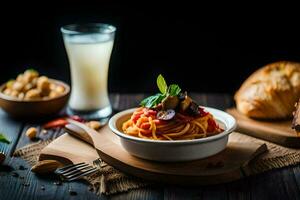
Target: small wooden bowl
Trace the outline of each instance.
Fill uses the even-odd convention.
[[[46,99],[30,100],[22,100],[3,94],[3,90],[5,87],[6,83],[0,86],[0,107],[8,114],[13,117],[20,118],[30,118],[45,117],[56,114],[64,108],[68,101],[70,94],[70,89],[69,85],[61,81],[53,79],[48,79],[52,82],[65,88],[64,93],[58,97]]]

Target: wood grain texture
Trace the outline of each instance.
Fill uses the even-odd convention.
[[[81,182],[64,183],[61,187],[53,184],[57,177],[49,177],[37,176],[26,170],[15,170],[22,176],[30,182],[30,186],[26,187],[22,186],[19,178],[12,177],[11,172],[7,172],[6,169],[0,168],[0,200],[26,199],[41,199],[45,200],[50,199],[120,199],[151,199],[155,200],[166,199],[244,199],[299,199],[300,177],[300,166],[293,166],[285,168],[274,170],[255,176],[250,177],[234,182],[212,186],[192,187],[183,187],[168,185],[160,185],[150,188],[144,188],[130,191],[126,193],[118,194],[107,197],[105,196],[97,196],[88,190],[85,183]],[[0,111],[0,130],[7,135],[12,140],[12,144],[3,146],[5,145],[0,144],[0,148],[4,148],[6,153],[12,152],[17,145],[19,147],[32,142],[25,139],[23,127],[25,122],[16,121],[9,118]],[[230,96],[225,94],[208,94],[210,95],[192,93],[192,95],[200,104],[225,109],[232,106],[232,101]],[[124,95],[117,94],[111,96],[113,106],[115,110],[121,110],[133,107],[145,96],[144,94]],[[17,158],[8,158],[5,163],[17,169],[20,164],[27,166],[24,162]],[[49,133],[44,137],[55,137],[61,133],[59,129]],[[68,192],[70,186],[77,191],[78,196],[70,196]],[[25,127],[31,126],[31,124],[39,125],[41,122],[31,121],[30,123],[26,123]],[[41,185],[45,185],[46,191],[39,190]]]
[[[98,158],[97,152],[91,147],[95,146],[104,161],[124,172],[146,179],[158,182],[173,183],[184,185],[192,185],[190,184],[204,185],[220,183],[236,180],[245,177],[242,169],[247,168],[247,163],[251,161],[257,155],[259,155],[267,150],[265,145],[260,145],[253,143],[242,143],[230,142],[225,150],[214,156],[204,159],[188,162],[167,163],[144,160],[130,155],[122,146],[118,137],[110,130],[108,126],[103,127],[98,133],[89,128],[84,125],[77,122],[71,122],[81,126],[83,133],[78,133],[80,138],[85,138],[83,139],[92,145],[90,146],[84,142],[84,143],[68,134],[65,134],[57,139],[45,148],[43,150],[40,156],[40,160],[56,159],[60,161],[66,159],[76,163],[85,162],[89,163]],[[209,166],[221,162],[222,166],[216,167]],[[85,134],[83,128],[87,128]]]
[[[235,117],[237,121],[238,126],[237,130],[240,132],[247,134],[251,136],[263,139],[272,142],[279,144],[283,146],[295,148],[300,148],[300,138],[291,127],[292,126],[292,122],[291,120],[279,121],[264,121],[256,120],[249,118],[242,114],[238,112],[235,108],[231,108],[231,109],[226,110]]]

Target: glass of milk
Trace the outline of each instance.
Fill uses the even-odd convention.
[[[113,46],[116,28],[113,26],[108,24],[94,23],[88,24],[75,24],[63,26],[61,30],[70,65],[72,88],[67,110],[68,114],[74,115],[74,114],[88,119],[105,118],[109,116],[112,112],[107,89],[108,72],[110,59]]]

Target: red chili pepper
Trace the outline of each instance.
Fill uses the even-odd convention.
[[[68,125],[68,121],[64,118],[59,118],[54,120],[53,120],[43,125],[43,128],[47,129],[59,127],[64,127],[67,123]]]
[[[85,120],[77,115],[71,115],[73,116],[68,116],[68,118],[69,118],[76,121],[81,122],[85,122]]]

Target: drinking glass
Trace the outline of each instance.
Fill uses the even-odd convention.
[[[73,115],[78,115],[87,119],[107,118],[112,112],[107,89],[107,84],[109,64],[114,41],[114,38],[116,29],[113,25],[98,23],[90,23],[88,24],[74,24],[63,26],[61,30],[63,37],[65,47],[68,57],[71,74],[71,94],[67,110],[67,113]]]

